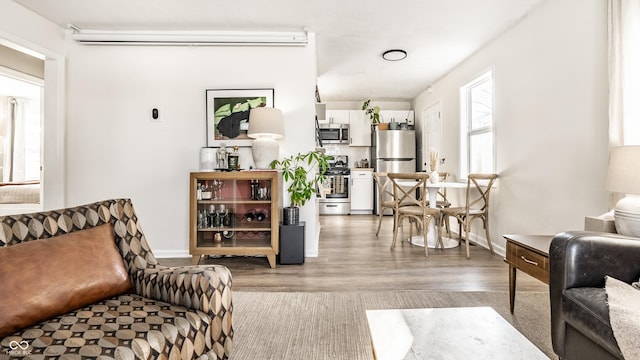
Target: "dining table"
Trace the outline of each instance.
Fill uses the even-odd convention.
[[[429,199],[429,207],[436,208],[438,192],[443,188],[452,189],[467,189],[467,183],[455,182],[429,182],[428,180],[426,185]],[[440,244],[438,242],[437,230],[435,221],[431,221],[429,227],[427,234],[427,246],[430,248],[440,248]],[[446,249],[449,248],[453,248],[459,246],[459,241],[448,237],[442,236],[442,247]],[[424,246],[424,239],[422,235],[413,235],[409,241],[411,244],[419,246]],[[414,185],[414,182],[410,181],[398,181],[400,185],[409,187]]]

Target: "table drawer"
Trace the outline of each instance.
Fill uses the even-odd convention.
[[[548,257],[525,248],[514,245],[515,244],[508,243],[508,252],[509,256],[508,260],[517,268],[535,278],[548,284],[549,270]]]

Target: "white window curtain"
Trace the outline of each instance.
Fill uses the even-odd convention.
[[[27,166],[30,156],[29,152],[33,152],[30,146],[34,141],[29,141],[29,137],[34,135],[30,133],[28,124],[30,99],[8,96],[0,96],[0,166],[1,170],[0,177],[0,181],[5,182],[12,182],[30,180],[39,180],[39,174],[29,170]],[[35,142],[39,140],[39,134],[35,134]],[[39,147],[35,150],[39,152]],[[39,107],[34,110],[38,111]],[[37,160],[39,163],[39,156]]]
[[[5,156],[7,156],[6,148],[9,142],[9,126],[11,115],[10,97],[6,96],[0,96],[0,182],[6,181],[4,174],[9,167],[5,160]]]
[[[609,28],[609,128],[610,146],[629,145],[640,145],[640,0],[608,0]]]

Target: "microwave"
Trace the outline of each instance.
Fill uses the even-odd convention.
[[[318,129],[320,138],[323,144],[349,144],[349,124],[320,124]]]

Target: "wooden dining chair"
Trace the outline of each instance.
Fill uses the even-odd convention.
[[[387,176],[391,181],[393,186],[394,202],[394,231],[391,251],[395,248],[399,229],[402,225],[404,219],[413,220],[419,227],[422,231],[424,242],[425,256],[428,257],[427,235],[431,219],[440,220],[440,209],[429,207],[426,184],[430,175],[426,173],[388,173]],[[436,225],[438,237],[438,244],[443,248],[439,226]],[[412,228],[410,225],[409,238],[412,236]]]
[[[490,237],[489,224],[489,199],[490,191],[495,181],[499,176],[496,174],[468,174],[465,202],[465,207],[450,207],[441,209],[443,220],[448,220],[449,217],[454,217],[457,221],[459,225],[459,240],[461,241],[463,237],[463,229],[466,246],[466,257],[470,259],[469,242],[471,223],[474,219],[481,219],[484,227],[489,248],[492,253],[494,253]],[[449,237],[451,236],[449,229]]]
[[[381,228],[381,225],[384,214],[383,214],[386,209],[390,209],[393,211],[395,207],[395,202],[393,199],[393,195],[392,184],[390,180],[387,176],[387,172],[374,172],[373,175],[374,181],[376,185],[378,197],[379,211],[379,218],[377,227],[376,236],[378,236]]]
[[[437,207],[442,208],[450,207],[451,205],[447,198],[447,188],[445,187],[441,187],[438,192],[438,196],[436,204]],[[438,172],[439,177],[438,180],[440,182],[447,182],[449,178],[450,174],[449,172]]]
[[[441,187],[438,192],[437,196],[436,207],[441,208],[448,208],[452,205],[447,198],[447,187]],[[448,172],[439,171],[438,173],[439,177],[438,181],[442,183],[449,180],[450,173]],[[450,234],[450,226],[449,221],[445,221],[444,213],[440,213],[443,217],[439,222],[440,226],[444,226],[447,233]]]

